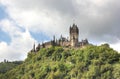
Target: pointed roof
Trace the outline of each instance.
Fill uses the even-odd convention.
[[[73,24],[71,28],[74,29],[78,29],[77,25],[74,23]]]

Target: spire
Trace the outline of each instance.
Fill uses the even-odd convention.
[[[70,28],[71,30],[71,26],[70,24]]]
[[[33,52],[35,52],[35,41],[33,47]]]
[[[77,24],[76,26],[74,22],[72,27],[75,28],[77,28]]]
[[[61,33],[61,40],[63,38]]]
[[[35,48],[35,43],[34,41],[33,47],[31,51],[31,52],[35,52],[36,51]]]
[[[36,51],[37,53],[40,49],[40,42],[36,48]]]
[[[55,34],[53,37],[53,41],[55,42]]]
[[[72,28],[70,24],[69,33],[71,33],[71,30]]]

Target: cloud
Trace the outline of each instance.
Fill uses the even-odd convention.
[[[78,25],[80,29],[80,32],[84,34],[80,36],[84,38],[87,37],[91,39],[92,38],[99,40],[99,39],[104,41],[107,37],[104,36],[115,36],[113,37],[118,38],[120,37],[118,28],[119,28],[120,23],[119,22],[120,17],[119,13],[119,9],[120,7],[118,3],[120,2],[119,0],[113,1],[115,0],[103,0],[105,1],[97,0],[59,0],[61,1],[51,0],[52,1],[44,0],[22,0],[18,1],[14,0],[10,0],[8,1],[2,0],[2,4],[6,6],[7,6],[7,12],[8,12],[10,17],[13,19],[24,28],[25,27],[27,27],[30,31],[41,32],[46,32],[44,33],[53,35],[55,33],[59,34],[60,33],[66,34],[67,33],[65,29],[68,29],[71,24],[73,23],[73,19],[75,19],[75,20]],[[114,42],[116,41],[110,40],[110,42]],[[54,29],[49,29],[52,28]]]
[[[31,50],[32,46],[32,45],[35,41],[36,40],[32,38],[28,30],[27,29],[24,31],[23,31],[10,20],[9,19],[5,19],[1,21],[0,24],[1,29],[5,32],[11,37],[11,41],[10,44],[8,44],[4,41],[0,42],[0,61],[4,60],[2,59],[12,60],[10,61],[15,60],[22,60],[26,58],[27,57],[27,53]]]
[[[74,22],[77,24],[80,30],[80,40],[86,38],[92,42],[93,43],[97,43],[106,42],[112,45],[118,50],[119,46],[120,34],[119,30],[120,28],[120,13],[120,4],[119,6],[120,0],[107,0],[101,1],[103,0],[58,0],[60,1],[53,0],[28,0],[5,0],[1,0],[0,4],[3,6],[5,6],[5,10],[10,20],[11,18],[13,24],[15,23],[14,27],[7,27],[8,26],[12,26],[7,23],[4,24],[6,28],[4,28],[2,29],[6,32],[8,32],[12,39],[12,43],[13,41],[14,40],[23,42],[22,41],[17,39],[21,38],[20,39],[27,36],[24,36],[24,32],[25,34],[27,33],[29,37],[30,39],[34,40],[30,34],[29,32],[40,34],[38,33],[44,33],[44,35],[50,37],[51,39],[51,36],[56,35],[58,38],[62,33],[64,37],[69,35],[69,26]],[[27,28],[27,31],[21,31],[21,28],[26,30]],[[25,38],[24,41],[26,41]],[[5,45],[9,46],[6,44],[5,44]],[[4,43],[3,41],[2,44]],[[19,25],[19,29],[18,27]]]
[[[120,47],[119,49],[120,45],[120,39],[118,42],[110,45],[110,47],[111,47],[115,50],[119,51],[120,53]]]

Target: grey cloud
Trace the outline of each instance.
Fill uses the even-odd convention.
[[[120,4],[119,6],[120,1],[118,0],[105,0],[102,2],[101,3],[96,1],[95,3],[94,0],[58,0],[22,0],[16,1],[14,0],[13,4],[17,7],[21,9],[28,10],[38,10],[39,12],[46,11],[48,16],[50,18],[52,18],[54,24],[51,25],[53,25],[55,29],[49,29],[49,30],[53,30],[50,32],[54,32],[54,31],[58,33],[62,33],[62,31],[64,35],[66,35],[66,33],[69,33],[64,29],[68,29],[70,24],[74,23],[73,22],[74,17],[75,18],[75,22],[78,26],[80,30],[81,35],[79,39],[84,38],[92,39],[100,41],[105,41],[111,43],[113,43],[119,40],[117,39],[120,39],[120,31],[119,33],[120,25],[120,9]],[[61,22],[54,23],[55,20],[58,19],[58,16],[61,17],[59,18],[64,20],[60,20]],[[49,16],[51,16],[51,14],[55,15],[56,17],[54,18]],[[48,28],[46,31],[48,31],[49,33]],[[48,26],[49,28],[49,25]],[[56,30],[57,28],[57,31]],[[59,29],[61,30],[58,30]]]
[[[19,8],[27,10],[40,10],[45,9],[55,12],[56,11],[61,13],[62,14],[69,14],[74,15],[78,12],[77,11],[75,6],[76,4],[74,0],[33,0],[35,1],[31,0],[21,0],[19,1],[14,1],[13,5]]]

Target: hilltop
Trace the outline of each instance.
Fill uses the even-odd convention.
[[[120,54],[112,49],[113,48],[110,48],[108,44],[104,44],[100,46],[97,46],[89,45],[83,48],[77,49],[71,48],[73,49],[66,49],[62,47],[57,47],[57,46],[49,48],[43,48],[37,52],[29,52],[28,55],[27,59],[20,65],[16,67],[4,74],[0,75],[0,79],[120,79]]]

